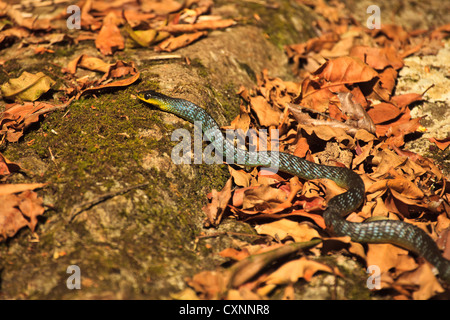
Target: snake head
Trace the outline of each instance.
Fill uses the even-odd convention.
[[[169,97],[162,94],[153,90],[149,90],[145,91],[137,92],[137,96],[140,100],[155,106],[161,109],[164,109],[167,104]]]

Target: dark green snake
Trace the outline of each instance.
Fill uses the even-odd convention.
[[[307,180],[324,178],[332,180],[348,191],[334,197],[328,201],[327,208],[323,214],[327,228],[338,236],[350,236],[353,241],[375,243],[391,243],[412,251],[422,256],[436,267],[442,279],[450,283],[450,261],[443,258],[435,242],[421,229],[411,224],[394,220],[383,220],[360,223],[346,221],[345,216],[357,209],[363,202],[365,194],[365,186],[360,176],[348,168],[328,166],[317,164],[287,153],[277,152],[277,157],[273,157],[270,151],[258,152],[257,160],[252,159],[247,151],[236,147],[221,134],[211,134],[211,132],[220,132],[220,128],[215,121],[205,110],[191,102],[183,99],[169,97],[154,91],[145,91],[137,94],[139,99],[164,111],[172,113],[192,123],[200,123],[205,136],[213,143],[216,151],[223,150],[222,155],[231,153],[235,163],[250,166],[275,167],[283,171]]]

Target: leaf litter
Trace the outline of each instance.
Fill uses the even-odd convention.
[[[257,130],[264,128],[279,129],[279,150],[297,155],[317,163],[351,168],[363,178],[366,189],[366,200],[360,210],[347,216],[348,221],[360,222],[381,219],[403,220],[425,230],[439,245],[445,258],[450,259],[450,247],[448,243],[450,231],[450,195],[449,182],[432,160],[403,149],[407,138],[427,130],[419,124],[420,118],[412,118],[410,112],[416,102],[426,100],[426,92],[395,95],[395,86],[399,71],[404,65],[403,59],[410,55],[420,55],[431,42],[435,48],[443,47],[441,40],[448,37],[448,27],[444,26],[433,30],[418,32],[407,32],[401,26],[387,25],[378,30],[370,30],[343,19],[336,10],[333,21],[328,15],[317,24],[322,34],[304,43],[286,46],[285,50],[300,81],[292,82],[273,77],[265,69],[259,77],[256,88],[238,90],[241,99],[240,114],[224,129]],[[332,274],[339,278],[346,278],[334,265],[322,262],[318,257],[326,254],[343,252],[351,257],[364,260],[366,266],[379,265],[382,292],[388,292],[395,299],[428,299],[444,291],[443,286],[436,277],[431,264],[403,249],[390,244],[369,244],[365,246],[350,241],[348,237],[334,238],[327,234],[322,216],[327,200],[344,191],[331,182],[324,180],[299,181],[300,187],[294,186],[292,177],[281,172],[268,176],[262,174],[264,170],[238,168],[229,166],[234,186],[230,193],[229,181],[223,191],[214,191],[223,201],[222,192],[229,201],[227,207],[210,202],[205,208],[208,227],[221,221],[225,215],[254,225],[256,233],[270,238],[258,239],[251,243],[236,242],[236,247],[223,250],[220,255],[236,262],[230,267],[201,272],[186,281],[198,299],[263,299],[272,297],[278,289],[286,300],[294,298],[293,285],[299,282],[309,282],[318,274]],[[334,9],[323,3],[304,2],[318,10]],[[440,149],[448,148],[450,142],[446,139],[432,139]],[[210,215],[216,205],[220,215],[220,220]]]

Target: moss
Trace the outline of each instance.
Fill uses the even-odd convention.
[[[278,1],[279,7],[276,9],[272,8],[264,3],[250,2],[242,3],[242,6],[246,8],[252,15],[257,14],[260,18],[260,22],[258,22],[258,26],[262,27],[265,34],[269,36],[269,40],[279,48],[283,49],[284,45],[302,42],[311,37],[314,36],[307,25],[316,16],[314,12],[306,6],[300,5],[296,1],[288,0],[284,0],[282,1]]]
[[[52,153],[55,158],[54,162],[40,179],[60,188],[59,192],[68,195],[81,194],[90,189],[98,190],[98,184],[105,185],[114,178],[130,184],[143,182],[129,176],[123,168],[138,169],[141,156],[148,148],[147,141],[140,138],[138,128],[146,125],[141,111],[148,112],[150,111],[136,107],[138,103],[130,104],[130,94],[128,89],[116,96],[108,94],[101,96],[97,99],[91,98],[85,98],[72,104],[67,115],[64,111],[51,113],[37,130],[31,132],[25,136],[24,142],[30,144],[29,149],[22,148],[21,144],[12,144],[6,149],[5,156],[15,160],[19,160],[33,151],[40,157],[48,161]],[[64,202],[73,203],[69,196]]]
[[[58,46],[55,51],[54,55],[58,57],[68,57],[72,56],[75,52],[76,50],[76,46],[70,45],[66,45],[64,46]]]
[[[256,74],[251,68],[248,64],[239,62],[239,64],[240,68],[244,70],[250,78],[252,81],[256,83],[257,79]]]
[[[198,75],[203,78],[207,78],[209,74],[209,72],[207,68],[204,65],[199,58],[196,58],[191,61],[190,66],[191,68],[195,69]]]

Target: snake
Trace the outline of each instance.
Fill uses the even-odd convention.
[[[350,236],[352,241],[363,243],[390,243],[404,248],[422,256],[436,268],[441,279],[450,284],[450,261],[444,258],[434,240],[422,229],[409,223],[399,220],[391,220],[387,219],[364,222],[352,222],[346,220],[346,216],[360,207],[365,200],[365,184],[359,175],[352,170],[345,167],[331,166],[315,163],[285,152],[271,151],[257,152],[256,160],[247,150],[235,147],[234,143],[224,137],[216,121],[201,107],[185,99],[171,97],[153,90],[147,90],[136,93],[138,99],[165,112],[171,113],[200,127],[205,136],[222,156],[231,154],[233,162],[250,167],[271,167],[306,180],[321,179],[328,179],[347,190],[328,200],[323,216],[326,227],[331,233],[337,236]],[[226,156],[227,162],[231,158]]]

